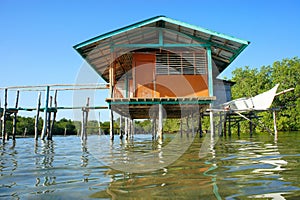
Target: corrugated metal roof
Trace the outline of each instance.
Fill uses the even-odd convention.
[[[156,49],[159,47],[167,48],[174,50],[176,45],[182,50],[192,51],[198,49],[199,45],[203,45],[202,48],[207,47],[204,45],[209,45],[211,47],[212,57],[220,73],[249,45],[250,41],[243,40],[230,36],[176,20],[163,16],[156,16],[128,26],[103,34],[78,44],[73,48],[108,82],[108,70],[111,60],[112,53],[121,60],[124,60],[124,56],[130,60],[131,58],[130,51],[131,51],[143,48],[151,48]],[[129,70],[130,66],[123,66],[123,71],[125,72]],[[160,38],[161,34],[164,39],[164,43],[160,44]],[[189,46],[185,46],[185,44],[189,44]]]

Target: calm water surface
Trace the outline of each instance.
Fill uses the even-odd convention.
[[[48,141],[35,143],[34,138],[18,138],[15,144],[11,141],[5,144],[0,143],[0,199],[94,199],[98,198],[107,199],[300,199],[300,132],[279,133],[278,141],[274,143],[274,138],[268,134],[257,134],[250,138],[246,134],[240,137],[218,138],[213,141],[203,138],[195,137],[192,143],[184,154],[180,154],[175,162],[154,171],[134,173],[125,172],[109,167],[108,162],[98,161],[102,158],[113,161],[123,159],[132,152],[139,152],[139,159],[143,160],[143,155],[147,156],[147,151],[156,151],[161,158],[165,155],[161,147],[172,141],[172,136],[167,136],[163,144],[151,141],[151,135],[136,135],[133,141],[121,142],[118,138],[111,144],[106,136],[89,136],[87,143],[82,143],[79,137],[74,136],[62,137],[55,137],[53,142]],[[95,141],[105,141],[106,145],[97,147]],[[174,154],[179,152],[174,148]],[[199,154],[200,149],[205,151]],[[100,148],[96,153],[95,148]],[[145,166],[141,164],[141,169]]]

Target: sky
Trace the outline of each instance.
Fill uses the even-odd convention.
[[[72,84],[80,82],[103,82],[72,47],[76,44],[96,36],[157,15],[163,15],[181,21],[246,40],[252,42],[221,75],[230,78],[233,70],[239,67],[249,66],[258,68],[286,58],[299,57],[300,38],[300,1],[296,0],[217,0],[213,1],[197,0],[192,1],[164,0],[153,0],[149,1],[139,0],[102,1],[96,0],[51,0],[47,1],[33,0],[0,0],[0,87],[31,85],[60,84]],[[72,106],[76,102],[81,105],[85,104],[87,96],[92,95],[91,105],[106,105],[104,100],[107,96],[107,91],[102,91],[90,94],[88,91],[77,96],[70,92],[58,92],[58,106]],[[19,107],[36,107],[37,92],[21,92]],[[58,118],[64,117],[74,119],[80,115],[79,110],[75,115],[70,111],[59,111]],[[15,91],[9,91],[9,107],[14,107]],[[35,112],[20,112],[21,115],[34,116]],[[104,111],[101,120],[108,120],[108,114]],[[3,90],[0,90],[1,105],[3,106]],[[92,115],[91,119],[98,119],[98,111]],[[90,77],[83,80],[82,77]]]

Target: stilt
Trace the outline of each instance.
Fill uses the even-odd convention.
[[[2,119],[3,117],[2,128],[2,137],[3,143],[5,142],[6,134],[6,121],[7,117],[6,114],[7,110],[6,112],[7,108],[7,91],[8,93],[7,87],[4,92],[4,105],[3,114]]]
[[[153,117],[151,120],[151,124],[152,136],[152,140],[156,139],[155,138],[155,120]]]
[[[114,120],[113,111],[114,110],[110,109],[110,139],[113,140],[114,140]]]
[[[51,111],[48,112],[47,127],[47,140],[52,140],[51,133],[50,134],[51,129],[50,125],[51,127]],[[52,107],[52,102],[53,98],[54,97],[50,96],[49,106],[48,109]]]
[[[87,140],[87,129],[88,117],[89,111],[88,106],[89,108],[89,100],[90,100],[88,96],[87,101],[86,107],[83,107],[82,110],[82,121],[81,136],[82,141]]]
[[[162,104],[159,104],[159,108],[158,121],[158,138],[162,140],[163,138],[163,108]]]
[[[210,111],[210,127],[211,137],[214,137],[214,128],[213,117],[213,113],[214,112]]]
[[[189,128],[190,130],[189,123],[189,117],[188,116],[184,119],[186,119],[186,134],[189,135]]]
[[[277,127],[276,122],[276,112],[277,111],[273,110],[273,118],[274,132],[274,140],[277,141],[278,137]]]
[[[45,138],[46,133],[47,135],[47,127],[48,121],[47,123],[48,117],[48,108],[49,96],[50,86],[47,86],[46,89],[45,100],[45,104],[44,115],[45,113],[44,119],[43,130],[41,135],[41,139],[44,140]]]
[[[124,120],[125,120],[125,125],[124,129],[126,138],[127,141],[128,139],[128,119],[126,116]]]
[[[64,132],[64,136],[68,135],[67,134],[67,128],[65,126]]]
[[[181,116],[180,121],[180,133],[182,137],[183,125],[183,121]]]
[[[100,112],[98,114],[98,130],[100,136],[101,134],[101,125]]]
[[[17,129],[17,112],[19,97],[19,90],[17,90],[16,99],[15,106],[16,110],[14,114],[13,125],[13,130],[12,132],[13,136],[13,140],[15,140],[16,133]]]
[[[237,130],[238,128],[237,132],[238,130],[238,136],[240,136],[240,122],[237,123]]]
[[[250,133],[250,137],[252,137],[253,133],[253,124],[250,120],[249,122],[249,127]]]
[[[55,90],[54,100],[54,104],[55,110],[53,112],[53,117],[50,129],[48,136],[50,139],[51,141],[52,139],[54,126],[56,118],[57,108],[57,90]]]
[[[135,133],[135,121],[136,120],[132,119],[132,130],[133,128],[132,135],[132,139],[134,137]]]
[[[199,121],[198,122],[199,136],[200,137],[204,136],[203,135],[202,122],[202,113],[199,113],[199,120],[198,118]]]
[[[123,139],[123,135],[122,126],[122,117],[120,114],[120,120],[119,124],[120,136],[119,136],[121,140]]]
[[[40,110],[41,100],[41,91],[38,96],[37,105],[37,107],[36,112],[37,110],[35,121],[35,140],[38,140],[38,131],[39,117]]]
[[[228,118],[228,135],[230,138],[231,134],[231,117],[229,113]]]
[[[195,132],[194,134],[194,124],[193,111],[191,114],[191,124],[192,134],[194,137]]]
[[[226,137],[227,129],[227,113],[225,113],[224,118],[224,125],[223,132],[223,136]]]
[[[27,127],[25,127],[24,130],[23,136],[26,137],[27,131]]]

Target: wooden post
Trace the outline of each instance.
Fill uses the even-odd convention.
[[[23,136],[26,137],[27,131],[27,127],[25,127],[24,130]]]
[[[64,132],[64,136],[66,136],[67,132],[67,128],[65,126]]]
[[[2,130],[2,137],[3,143],[5,142],[6,132],[6,114],[7,110],[6,112],[7,108],[7,94],[8,90],[7,87],[4,91],[4,104],[3,115]]]
[[[47,123],[48,117],[48,108],[49,96],[50,86],[47,86],[46,89],[45,98],[45,102],[44,115],[45,113],[44,119],[43,130],[41,135],[41,139],[44,140],[45,138],[46,133],[47,135],[47,127],[48,121]]]
[[[238,136],[240,136],[240,122],[239,121],[237,125],[238,127],[237,128],[239,129],[237,130],[238,132]]]
[[[191,114],[191,123],[192,135],[196,134],[194,132],[194,120],[193,111]]]
[[[131,138],[133,138],[135,133],[135,123],[134,119],[131,119],[132,130],[131,133]]]
[[[225,113],[224,120],[224,125],[223,132],[223,136],[226,137],[227,127],[227,113]]]
[[[199,119],[198,123],[199,135],[199,137],[201,137],[203,136],[202,123],[202,113],[199,113],[199,118],[198,121]]]
[[[183,122],[182,117],[181,115],[180,122],[180,133],[182,137],[182,133],[183,129],[182,131],[183,127]]]
[[[47,127],[47,140],[52,140],[52,137],[50,132],[51,130],[51,126],[50,128],[51,124],[51,111],[48,112]],[[52,106],[52,102],[53,98],[54,97],[50,96],[49,107],[50,109]]]
[[[231,134],[231,116],[229,113],[228,118],[228,135],[230,138]]]
[[[211,137],[214,137],[214,129],[213,116],[213,111],[210,111],[210,125]]]
[[[158,119],[158,139],[162,140],[163,138],[163,108],[162,104],[159,104],[159,108]]]
[[[86,107],[83,107],[82,110],[82,122],[81,137],[82,140],[86,140],[87,138],[87,129],[86,131],[87,127],[88,119],[89,107],[88,109],[89,105],[89,101],[90,99],[88,96],[87,101]]]
[[[81,140],[84,140],[85,136],[85,126],[86,128],[85,121],[86,121],[85,118],[85,108],[82,108],[82,116],[81,131]]]
[[[54,104],[55,110],[53,112],[53,117],[50,129],[49,134],[48,134],[51,139],[49,140],[52,140],[54,126],[56,118],[57,110],[57,90],[55,90],[54,100]]]
[[[114,138],[114,120],[113,111],[114,110],[110,109],[110,138],[113,142]]]
[[[123,139],[122,124],[122,117],[120,114],[120,120],[119,124],[120,136],[119,135],[120,139]]]
[[[98,132],[99,130],[99,135],[101,135],[101,124],[100,115],[100,111],[98,114],[98,130],[99,128]]]
[[[36,112],[37,110],[35,121],[35,140],[38,140],[38,131],[39,117],[41,102],[41,91],[38,96],[37,105]]]
[[[189,128],[190,130],[189,123],[189,117],[187,115],[186,120],[186,126],[187,136],[189,133]]]
[[[125,130],[126,141],[128,138],[128,119],[126,116],[124,120],[125,120],[124,132]]]
[[[14,114],[13,125],[13,130],[12,132],[13,136],[13,140],[15,140],[16,133],[17,129],[17,115],[18,109],[17,111],[18,106],[19,96],[19,90],[17,90],[16,99],[15,106],[16,110]]]
[[[249,125],[250,133],[250,137],[252,137],[253,131],[253,125],[252,121],[249,121]]]
[[[274,108],[273,113],[273,118],[274,132],[274,140],[277,141],[278,137],[277,127],[276,122],[276,112]]]

